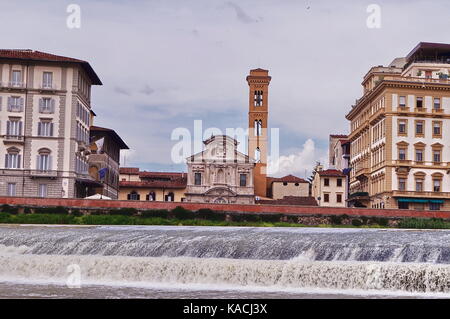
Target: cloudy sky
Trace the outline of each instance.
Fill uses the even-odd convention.
[[[184,170],[184,165],[171,163],[171,150],[176,141],[171,140],[171,132],[180,126],[193,130],[194,120],[202,120],[204,129],[209,127],[230,128],[247,127],[248,88],[245,78],[250,69],[260,67],[269,69],[272,80],[270,87],[270,126],[280,129],[280,170],[277,175],[292,173],[302,177],[310,170],[316,160],[326,161],[329,133],[348,133],[348,124],[344,116],[361,93],[361,79],[371,66],[390,63],[395,57],[404,56],[420,41],[450,43],[448,12],[450,8],[450,1],[369,1],[261,0],[220,1],[212,0],[117,1],[107,0],[72,1],[52,0],[28,1],[1,1],[0,19],[3,26],[0,32],[3,48],[27,48],[88,60],[105,85],[93,88],[93,109],[97,113],[96,124],[116,129],[132,150],[122,155],[122,164],[149,170]],[[67,6],[73,3],[81,7],[81,28],[67,28]],[[367,28],[368,6],[374,3],[381,9],[381,28]]]

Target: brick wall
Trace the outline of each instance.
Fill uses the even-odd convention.
[[[450,211],[419,211],[409,210],[387,209],[348,208],[315,207],[299,206],[277,205],[252,205],[230,204],[214,204],[202,203],[168,202],[133,201],[111,200],[64,199],[60,198],[32,198],[10,197],[0,197],[0,204],[28,206],[59,206],[83,208],[134,208],[143,210],[158,209],[172,209],[178,206],[182,206],[187,209],[194,211],[203,208],[207,208],[218,211],[250,213],[281,213],[291,215],[299,215],[303,216],[312,215],[339,215],[377,217],[399,217],[436,218],[450,219]]]

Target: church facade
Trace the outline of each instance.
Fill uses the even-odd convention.
[[[253,159],[237,150],[238,141],[233,138],[223,135],[216,135],[204,141],[205,150],[187,158],[188,173],[185,197],[187,202],[225,203],[248,204],[254,204],[255,196],[253,178],[253,173],[255,164]]]

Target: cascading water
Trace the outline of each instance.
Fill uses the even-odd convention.
[[[253,289],[260,288],[276,291],[299,289],[326,289],[340,291],[390,292],[407,293],[438,293],[450,296],[450,231],[411,230],[288,228],[173,227],[145,226],[67,227],[25,226],[1,226],[0,231],[0,281],[65,283],[68,275],[67,268],[70,264],[80,266],[83,284],[93,285],[145,286],[164,285],[174,287],[196,285],[209,286],[224,289]]]

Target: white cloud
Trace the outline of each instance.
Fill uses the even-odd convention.
[[[296,175],[300,177],[307,177],[309,176],[317,161],[319,161],[323,164],[327,164],[326,161],[326,154],[323,150],[317,149],[313,140],[309,138],[303,145],[303,147],[295,153],[288,155],[284,156],[280,156],[277,160],[269,163],[269,167],[268,174],[279,177],[284,176],[290,174]]]

